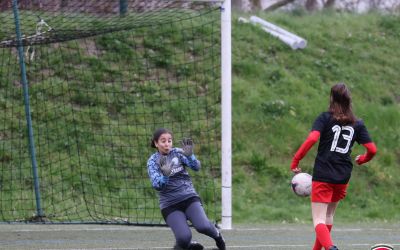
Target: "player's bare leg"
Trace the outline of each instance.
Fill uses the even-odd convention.
[[[336,209],[339,203],[340,202],[334,202],[330,203],[326,203],[328,204],[326,214],[325,223],[330,233],[331,229],[332,231],[333,224],[333,220],[335,212]],[[318,239],[317,237],[315,240],[315,242],[313,248],[313,250],[321,250],[323,246],[321,244]],[[319,221],[322,221],[323,219],[324,218],[320,218]],[[323,215],[324,214],[319,215],[322,217]],[[315,228],[315,224],[314,222],[314,226]]]
[[[312,202],[311,204],[313,223],[315,228],[318,224],[326,224],[326,218],[327,214],[328,206],[329,203],[316,202]]]
[[[331,202],[333,203],[329,203],[327,208],[326,219],[326,224],[329,225],[333,225],[333,221],[335,212],[337,207],[339,203],[340,202]]]
[[[329,206],[332,203],[312,202],[311,206],[312,210],[312,214],[314,227],[316,232],[316,235],[317,239],[322,246],[326,249],[335,249],[337,248],[333,246],[332,240],[330,235],[330,231],[327,225],[328,206],[329,208],[329,212],[330,216],[334,214],[335,209],[337,205],[338,204]],[[333,217],[329,219],[332,219],[333,222]]]

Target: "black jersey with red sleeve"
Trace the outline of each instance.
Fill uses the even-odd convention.
[[[320,139],[317,156],[315,162],[313,172],[313,180],[318,181],[337,184],[347,184],[350,178],[353,166],[351,156],[351,149],[355,142],[362,144],[371,142],[371,139],[367,130],[362,120],[357,120],[355,124],[351,125],[341,125],[338,121],[334,119],[331,113],[327,112],[323,112],[316,118],[311,130],[320,132]]]

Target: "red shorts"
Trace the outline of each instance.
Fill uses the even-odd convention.
[[[321,202],[323,203],[336,202],[341,200],[346,196],[348,184],[336,184],[328,183],[324,182],[312,181],[312,186],[311,201],[314,202]]]

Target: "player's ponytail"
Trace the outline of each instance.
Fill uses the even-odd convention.
[[[334,116],[332,117],[341,124],[346,125],[350,124],[352,125],[356,122],[356,118],[352,110],[352,102],[351,95],[350,91],[344,83],[338,83],[331,87],[329,112]]]

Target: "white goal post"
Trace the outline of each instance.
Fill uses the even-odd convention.
[[[221,12],[221,130],[221,172],[221,186],[222,206],[221,229],[232,229],[232,111],[231,113],[232,105],[231,92],[232,88],[231,63],[231,0],[225,0],[222,5]]]

